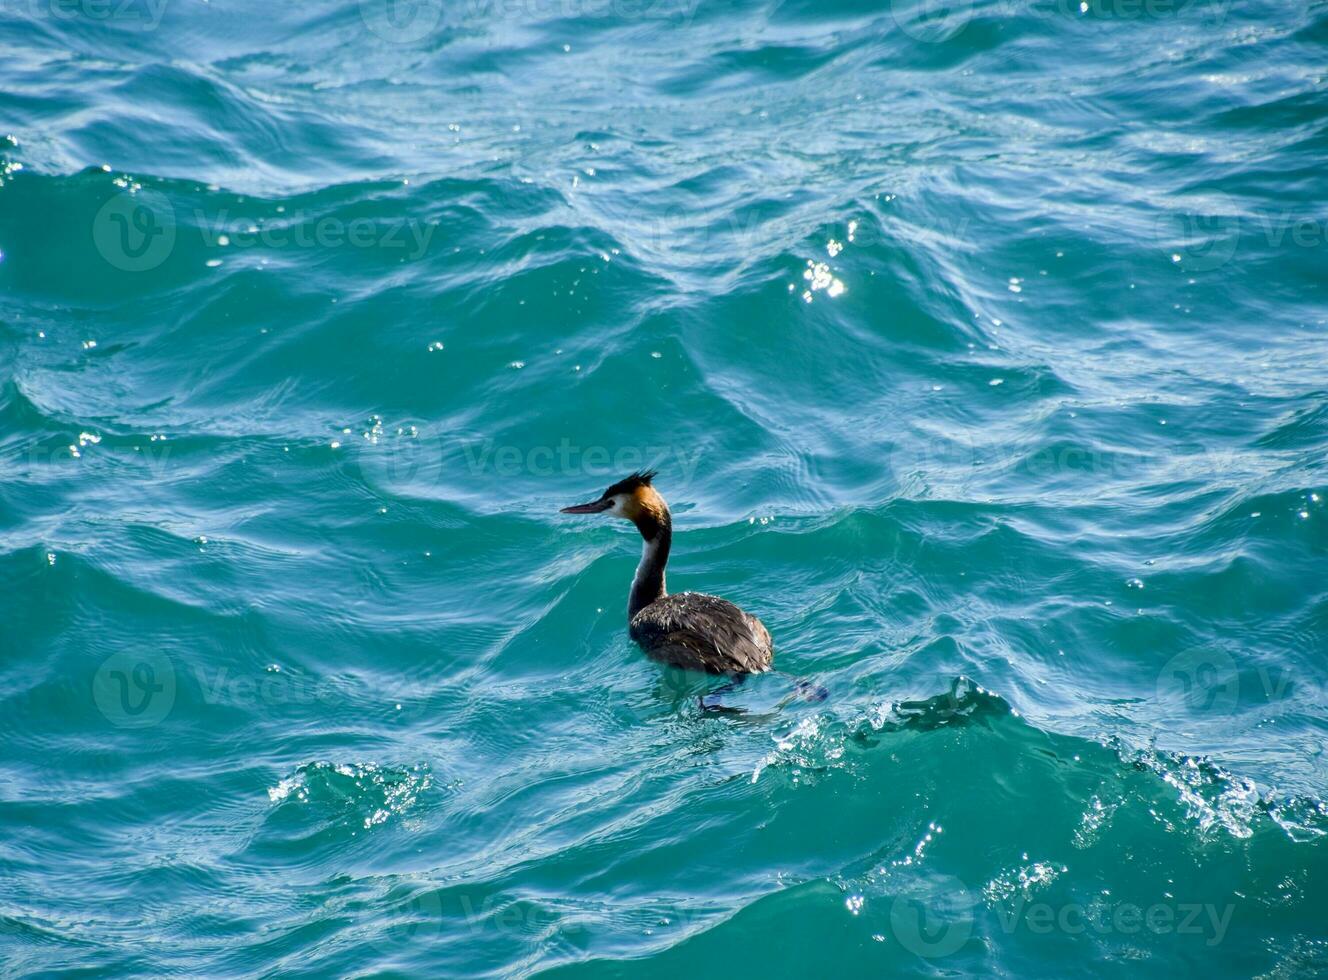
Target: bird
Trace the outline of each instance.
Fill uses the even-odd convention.
[[[666,593],[665,572],[672,542],[672,521],[669,507],[653,484],[655,471],[637,472],[609,486],[596,501],[562,508],[563,514],[601,514],[631,520],[643,538],[642,555],[629,592],[628,605],[629,636],[653,659],[680,668],[730,676],[739,681],[750,675],[770,671],[774,657],[771,635],[759,619],[723,598],[697,592]]]

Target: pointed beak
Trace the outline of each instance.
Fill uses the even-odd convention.
[[[593,502],[562,508],[559,513],[570,514],[589,514],[602,512],[609,509],[612,505],[612,500],[599,500]]]

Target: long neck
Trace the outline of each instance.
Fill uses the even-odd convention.
[[[642,556],[634,578],[629,595],[629,621],[641,610],[666,594],[665,583],[665,570],[671,546],[671,520],[666,509],[662,520],[637,521],[643,540]]]

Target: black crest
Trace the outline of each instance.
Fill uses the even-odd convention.
[[[603,492],[602,499],[619,494],[630,494],[642,486],[650,486],[656,474],[655,470],[651,470],[633,474],[615,483]]]

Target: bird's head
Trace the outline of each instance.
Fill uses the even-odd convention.
[[[651,486],[655,471],[649,471],[633,474],[611,485],[595,500],[588,503],[562,508],[560,512],[567,514],[601,514],[618,517],[632,521],[646,538],[653,538],[658,530],[670,523],[669,510],[661,495]]]

